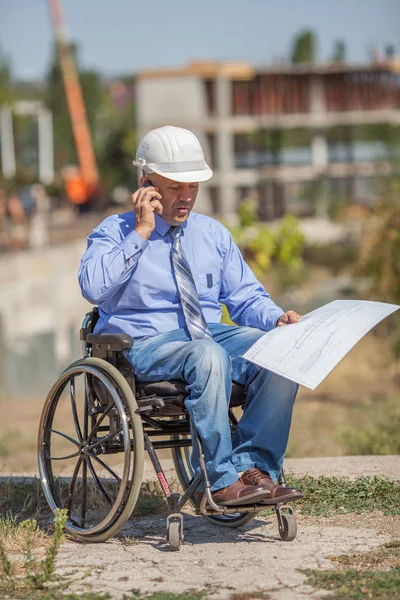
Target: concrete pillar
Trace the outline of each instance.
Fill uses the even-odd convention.
[[[232,175],[235,168],[234,161],[234,142],[233,133],[230,127],[229,123],[232,112],[232,83],[230,79],[224,75],[220,75],[216,79],[216,159],[219,176],[219,202],[221,209],[221,214],[226,220],[234,222],[237,218],[236,211],[236,187],[233,181]]]
[[[53,182],[54,178],[54,161],[53,138],[53,128],[52,113],[43,107],[38,113],[38,126],[39,148],[39,179],[43,184],[47,185]]]
[[[1,158],[2,172],[5,179],[10,179],[14,177],[16,173],[16,168],[15,153],[12,116],[11,108],[3,107],[0,110],[0,131],[1,153]]]
[[[327,167],[328,161],[328,147],[327,143],[326,138],[321,132],[315,132],[312,138],[311,145],[312,165],[316,167],[323,168]]]
[[[323,113],[326,111],[324,93],[323,84],[323,80],[321,76],[315,75],[311,77],[310,96],[310,104],[309,109],[311,113]]]
[[[323,81],[322,77],[318,75],[314,75],[311,80],[310,95],[310,113],[319,121],[323,121],[326,110],[324,94]],[[328,165],[328,145],[325,137],[322,131],[315,131],[313,135],[311,145],[312,165],[322,170]],[[320,190],[319,198],[317,199],[316,210],[317,217],[326,218],[328,215],[328,204],[329,202],[328,183],[322,179],[319,186]]]

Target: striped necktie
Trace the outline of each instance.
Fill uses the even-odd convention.
[[[182,231],[180,226],[173,226],[169,229],[174,240],[171,250],[171,259],[177,283],[183,311],[190,336],[193,340],[208,337],[213,339],[204,317],[200,304],[192,273],[188,262],[181,246],[180,238]]]

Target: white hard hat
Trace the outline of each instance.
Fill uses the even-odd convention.
[[[172,126],[165,126],[149,131],[141,141],[137,149],[136,158],[133,162],[135,166],[139,167],[150,173],[156,173],[175,181],[187,183],[205,181],[211,178],[213,174],[205,160],[203,150],[197,137],[190,130]]]

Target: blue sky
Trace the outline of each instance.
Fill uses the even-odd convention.
[[[183,65],[193,59],[248,60],[260,65],[270,63],[278,56],[289,52],[293,37],[301,28],[312,27],[318,35],[318,55],[323,60],[330,56],[334,40],[339,37],[346,39],[349,62],[366,62],[368,46],[374,45],[382,49],[387,40],[393,40],[400,55],[400,0],[150,0],[62,0],[70,39],[79,42],[81,63],[86,67],[93,67],[108,75],[133,72],[145,68]],[[22,78],[39,78],[46,72],[53,38],[47,0],[0,0],[0,45],[12,62],[14,73]]]

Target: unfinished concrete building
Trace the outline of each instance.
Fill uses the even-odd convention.
[[[154,127],[168,124],[191,128],[203,141],[215,175],[204,187],[197,206],[202,212],[232,216],[242,198],[253,197],[257,200],[261,219],[274,219],[289,210],[300,214],[323,213],[327,208],[327,199],[337,195],[350,201],[369,202],[373,196],[373,184],[380,176],[389,174],[394,167],[384,140],[379,139],[379,126],[400,126],[400,64],[393,59],[384,63],[354,66],[337,63],[326,65],[286,65],[265,69],[258,69],[248,63],[194,63],[185,68],[162,70],[149,70],[139,73],[136,80],[136,92],[139,136]],[[370,132],[364,140],[359,135],[360,130]]]

